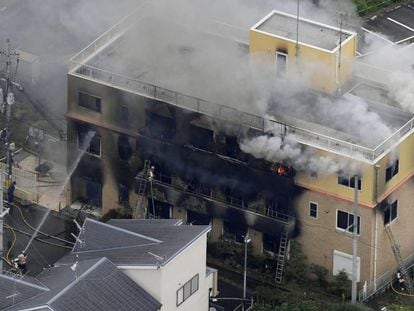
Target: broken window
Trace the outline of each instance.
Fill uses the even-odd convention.
[[[348,187],[353,188],[355,188],[355,176],[352,176],[344,174],[340,174],[338,177],[338,184]],[[361,190],[362,185],[362,181],[361,177],[358,177],[358,190]]]
[[[286,78],[287,68],[287,58],[288,54],[281,52],[277,51],[276,54],[276,76],[283,79]]]
[[[99,183],[91,179],[87,178],[84,177],[83,179],[86,184],[86,199],[89,204],[96,206],[101,206],[102,204],[102,185]]]
[[[79,106],[98,112],[101,112],[101,98],[82,92],[79,92],[78,97],[78,102]]]
[[[129,200],[129,191],[127,187],[125,185],[121,184],[119,185],[119,189],[118,200],[119,204],[123,205],[128,204]]]
[[[78,145],[79,149],[86,150],[86,152],[92,155],[99,156],[101,155],[101,139],[99,135],[91,129],[90,129],[86,126],[79,126],[78,133]]]
[[[395,201],[388,205],[384,211],[384,226],[390,224],[393,220],[397,218],[397,210],[398,202],[396,199]]]
[[[132,154],[132,149],[128,136],[124,134],[120,134],[118,138],[118,142],[117,147],[119,156],[121,160],[127,161],[131,158]]]
[[[278,239],[273,236],[263,233],[263,249],[266,251],[274,253],[277,253],[278,251],[280,240],[281,239]]]
[[[214,139],[214,133],[212,130],[193,125],[190,125],[190,144],[195,147],[201,149],[213,152],[215,144]]]
[[[391,164],[391,165],[386,168],[386,182],[387,182],[393,178],[399,171],[399,161],[398,159]]]
[[[337,210],[337,219],[336,228],[350,233],[353,233],[353,227],[354,215],[345,211]],[[360,226],[361,218],[359,215],[357,218],[357,234],[360,234]]]
[[[158,114],[151,112],[147,112],[147,123],[150,134],[152,137],[164,140],[170,140],[174,137],[175,133],[175,124],[173,119],[168,117],[162,116]]]
[[[225,197],[226,203],[230,204],[231,205],[243,208],[247,207],[247,202],[244,200],[243,193],[235,187],[232,187],[226,186],[224,190]]]
[[[157,157],[150,157],[151,166],[154,166],[154,170],[153,172],[156,180],[157,180],[163,183],[171,184],[172,180],[172,175],[171,171],[170,166],[163,161],[162,161]]]
[[[318,204],[314,202],[309,202],[309,215],[312,219],[313,218],[317,219],[318,217]]]
[[[209,225],[211,222],[211,217],[207,215],[190,210],[187,210],[187,222],[188,224],[197,225]]]
[[[248,229],[246,225],[241,224],[233,222],[225,221],[223,221],[223,238],[233,240],[237,242],[242,243],[244,242],[244,238],[246,234]]]
[[[149,196],[148,201],[148,208],[147,210],[149,218],[164,219],[170,219],[172,215],[172,205],[168,203],[160,201],[155,199],[153,200]],[[153,204],[154,201],[154,206]]]

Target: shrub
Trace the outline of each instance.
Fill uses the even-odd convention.
[[[333,293],[341,297],[349,298],[351,295],[351,282],[348,277],[347,273],[343,270],[342,269],[334,278],[334,282],[333,280],[332,287]]]
[[[303,254],[301,245],[299,242],[292,240],[290,243],[290,252],[289,250],[290,257],[286,264],[285,275],[287,280],[296,282],[301,284],[307,282],[307,272],[308,268],[306,264],[306,256]]]
[[[309,269],[311,273],[315,275],[321,287],[325,287],[327,284],[327,278],[328,270],[325,268],[319,265],[315,264],[311,264]]]

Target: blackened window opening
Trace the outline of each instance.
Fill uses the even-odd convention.
[[[278,252],[279,247],[280,239],[275,238],[274,236],[263,233],[263,249],[266,251],[271,252],[275,254]]]
[[[211,217],[205,214],[199,213],[195,211],[189,210],[187,210],[187,222],[188,224],[197,225],[209,225],[211,221]]]
[[[163,140],[171,140],[175,135],[175,123],[173,119],[168,117],[163,116],[152,112],[147,112],[147,121],[148,127],[151,137],[157,138]]]
[[[148,199],[148,207],[147,211],[148,215],[150,218],[163,219],[170,219],[171,217],[172,205],[155,199],[153,200],[150,196]],[[153,202],[154,200],[154,207],[152,202]]]
[[[121,122],[123,126],[128,127],[129,125],[129,110],[128,106],[124,105],[121,106],[121,111],[120,116]]]
[[[338,177],[338,184],[348,187],[353,188],[355,188],[355,176],[352,176],[341,174]],[[361,177],[358,177],[358,190],[361,190],[362,186],[362,181]]]
[[[213,152],[215,148],[214,136],[214,132],[211,130],[200,127],[194,125],[190,125],[190,134],[189,132],[190,140],[190,144],[195,147],[204,150]]]
[[[397,173],[398,175],[399,169],[399,160],[395,160],[391,165],[386,168],[386,182],[387,182],[393,178]]]
[[[231,222],[227,221],[223,221],[223,238],[233,240],[237,242],[242,243],[244,242],[244,238],[246,234],[248,229],[246,225],[238,224]]]

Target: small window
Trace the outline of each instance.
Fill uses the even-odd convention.
[[[287,66],[287,55],[288,54],[277,51],[279,52],[276,52],[276,76],[283,79],[286,78]]]
[[[317,219],[318,217],[318,204],[314,202],[309,202],[309,216],[312,218]]]
[[[193,125],[190,125],[190,144],[195,147],[203,150],[210,151],[214,151],[215,144],[214,137],[214,133],[212,130]]]
[[[337,210],[337,219],[336,228],[340,230],[342,230],[346,232],[353,233],[353,227],[354,215],[345,211]],[[361,220],[360,216],[358,216],[357,221],[357,234],[360,234],[360,224]]]
[[[199,276],[197,273],[195,276],[185,283],[182,287],[177,290],[177,307],[181,304],[197,291],[199,288]]]
[[[79,106],[98,112],[101,112],[101,98],[93,96],[83,92],[79,92],[78,101]]]
[[[122,123],[123,123],[123,125],[127,126],[129,122],[129,110],[128,106],[122,105],[121,108],[121,114],[120,118]]]
[[[101,154],[101,140],[100,136],[92,131],[84,130],[80,130],[78,133],[78,145],[79,149],[86,150],[86,152],[92,155],[98,156],[98,158]]]
[[[388,205],[384,211],[384,226],[390,224],[393,220],[397,218],[397,210],[398,202],[396,199],[395,201]]]
[[[348,187],[353,188],[355,188],[355,176],[352,176],[341,174],[338,176],[338,184]],[[362,186],[362,180],[359,176],[358,178],[358,190],[361,190]]]
[[[393,178],[399,171],[399,160],[395,160],[391,165],[386,168],[386,182],[387,182]]]

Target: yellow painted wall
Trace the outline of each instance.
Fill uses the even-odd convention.
[[[412,134],[401,142],[395,152],[394,151],[395,156],[389,154],[384,157],[377,163],[380,167],[378,170],[378,201],[381,201],[387,197],[387,196],[404,182],[414,173],[414,135]],[[386,172],[386,168],[389,166],[391,159],[390,157],[395,158],[399,158],[399,172],[392,179],[387,182],[385,180]]]
[[[299,57],[296,57],[296,43],[291,41],[264,34],[251,29],[250,34],[250,55],[257,61],[270,67],[275,71],[276,51],[288,53],[287,78],[303,84],[308,87],[321,91],[329,93],[333,93],[337,90],[338,86],[336,79],[337,56],[337,52],[326,51],[299,44]],[[347,59],[348,61],[341,62],[341,76],[340,83],[343,84],[351,73],[352,65],[351,59],[355,58],[355,52],[356,40],[355,37],[344,45],[341,52],[343,59]]]
[[[308,172],[298,172],[295,177],[296,184],[315,191],[349,201],[354,201],[354,188],[353,188],[338,184],[338,175],[336,174],[324,176],[323,175],[313,176]],[[353,162],[351,161],[360,162],[357,164],[362,175],[362,180],[361,191],[358,192],[358,201],[362,204],[371,206],[374,205],[375,170],[374,165],[372,165],[331,154],[325,151],[318,151],[315,156],[326,156],[331,158],[340,163]]]

